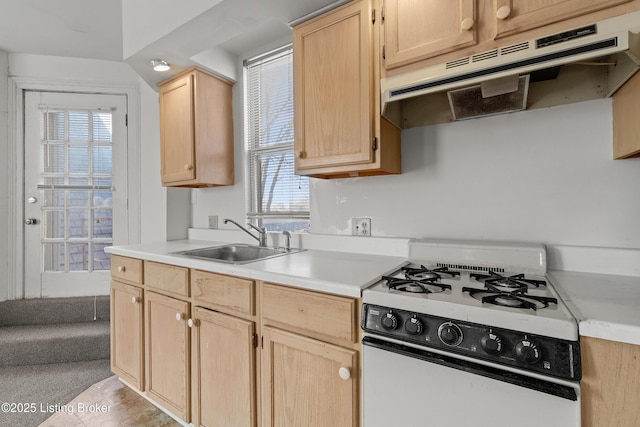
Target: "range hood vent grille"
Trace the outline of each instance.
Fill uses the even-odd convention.
[[[468,65],[470,60],[469,57],[465,57],[460,59],[452,61],[446,63],[445,66],[446,69],[450,69],[465,65]]]
[[[604,40],[564,50],[556,51],[552,53],[537,56],[533,56],[525,59],[512,62],[465,73],[424,83],[420,83],[399,89],[390,90],[390,98],[413,93],[454,83],[487,76],[492,76],[499,73],[545,63],[560,59],[576,56],[587,53],[593,53],[618,46],[618,37],[613,37]]]
[[[472,56],[472,62],[479,62],[490,59],[495,58],[498,56],[498,51],[499,50],[496,49],[489,51],[478,54]]]
[[[529,42],[522,42],[524,43],[520,43],[502,48],[500,50],[500,54],[502,55],[506,55],[521,51],[527,50],[531,48]]]

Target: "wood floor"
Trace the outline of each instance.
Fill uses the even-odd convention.
[[[105,427],[144,426],[164,426],[171,427],[181,425],[121,382],[116,376],[112,376],[90,387],[68,404],[56,409],[56,413],[40,425],[40,427],[72,427],[95,426]]]

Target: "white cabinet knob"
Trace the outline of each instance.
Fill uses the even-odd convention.
[[[466,31],[466,30],[470,30],[473,26],[474,25],[474,21],[473,18],[470,17],[466,17],[461,23],[461,28]]]
[[[131,300],[133,304],[135,304],[139,302],[140,301],[139,297],[134,296]]]
[[[176,313],[176,320],[179,321],[180,321],[184,319],[184,314],[182,313]]]
[[[503,20],[507,18],[511,13],[511,8],[508,6],[502,6],[497,10],[496,15],[499,20]]]
[[[190,317],[187,322],[188,327],[193,328],[195,326],[197,326],[197,320],[191,319]]]
[[[341,367],[338,372],[341,379],[346,380],[348,380],[351,376],[349,368],[343,367]]]
[[[184,166],[184,170],[187,171],[189,171],[193,169],[193,165],[191,164],[185,164]]]
[[[126,272],[126,267],[124,266],[118,266],[117,269],[118,272],[122,273]]]

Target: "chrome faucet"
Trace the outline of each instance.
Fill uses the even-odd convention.
[[[256,236],[247,229],[239,224],[233,220],[225,218],[223,221],[224,225],[230,222],[232,223],[245,232],[258,241],[260,247],[267,247],[267,238],[266,229],[263,227],[259,227],[249,223],[246,225],[254,229],[258,232],[258,236]]]

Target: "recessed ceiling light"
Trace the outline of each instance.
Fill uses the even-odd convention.
[[[151,60],[150,62],[152,65],[154,70],[160,72],[166,71],[170,69],[170,67],[168,63],[164,60],[159,59],[157,60]]]

